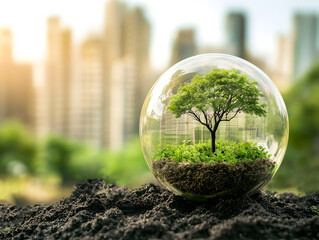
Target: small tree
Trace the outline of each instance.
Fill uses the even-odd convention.
[[[187,114],[206,127],[209,131],[211,135],[211,151],[215,153],[215,148],[216,132],[220,123],[223,121],[230,121],[237,116],[238,113],[243,112],[253,115],[262,116],[266,115],[265,104],[259,104],[259,98],[264,96],[261,91],[257,88],[257,81],[251,81],[246,74],[240,74],[238,70],[213,69],[213,70],[203,75],[195,75],[191,83],[187,83],[179,88],[176,94],[172,96],[168,108],[178,119],[182,114]]]

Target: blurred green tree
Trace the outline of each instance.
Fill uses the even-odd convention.
[[[30,174],[34,174],[37,169],[37,145],[35,140],[29,131],[23,126],[17,122],[10,121],[5,123],[0,126],[0,174],[11,175]]]
[[[133,138],[127,142],[123,148],[118,150],[97,149],[87,144],[80,143],[75,141],[56,136],[51,136],[46,141],[43,148],[43,157],[46,163],[46,168],[49,174],[53,173],[59,176],[62,180],[62,184],[72,184],[76,181],[84,181],[90,178],[103,178],[110,182],[122,185],[136,186],[140,183],[145,183],[145,178],[149,177],[150,173],[143,156],[141,149],[140,143],[138,138]]]
[[[147,165],[142,152],[140,142],[138,137],[134,137],[127,141],[123,148],[117,151],[108,151],[104,153],[104,167],[102,170],[103,174],[109,179],[107,180],[112,180],[116,183],[120,185],[127,185],[131,187],[135,187],[141,184],[154,179]]]
[[[319,181],[319,98],[319,62],[301,79],[298,82],[284,97],[288,109],[290,130],[289,142],[286,154],[282,165],[269,187],[272,189],[277,188],[290,188],[294,187],[302,192],[319,191]]]
[[[71,160],[77,152],[81,150],[81,146],[72,141],[62,137],[58,136],[50,136],[46,141],[44,145],[44,150],[43,148],[44,153],[43,157],[49,171],[57,174],[62,178],[63,184],[74,180],[72,172]]]
[[[50,136],[46,139],[36,140],[26,128],[17,122],[9,122],[0,126],[0,174],[10,176],[25,175],[50,176],[55,175],[61,179],[63,184],[73,184],[77,181],[84,181],[90,178],[104,178],[109,181],[122,185],[137,186],[142,183],[144,183],[152,177],[144,159],[138,137],[135,137],[128,141],[122,149],[116,150],[111,150],[95,148],[88,144],[78,142],[59,136]]]

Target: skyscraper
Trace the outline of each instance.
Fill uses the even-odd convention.
[[[0,29],[0,121],[3,121],[7,116],[8,109],[9,105],[8,100],[8,85],[11,80],[12,82],[12,69],[13,65],[12,56],[12,40],[11,31],[8,29]]]
[[[10,101],[9,110],[10,108],[9,116],[14,119],[18,120],[25,125],[31,130],[33,131],[35,127],[35,91],[33,83],[33,69],[31,64],[23,63],[15,63],[14,65],[13,80],[9,90],[10,97]]]
[[[125,116],[125,120],[124,127],[125,125],[124,138],[126,140],[130,136],[138,133],[138,127],[140,114],[142,106],[151,82],[150,75],[150,60],[149,56],[150,46],[150,25],[145,17],[141,8],[135,8],[127,12],[124,23],[124,59],[126,67],[125,68],[128,73],[128,81],[125,85],[125,94],[126,98],[125,103],[125,112],[130,112],[132,116]]]
[[[115,148],[121,146],[129,137],[138,133],[139,114],[148,89],[150,84],[149,74],[150,74],[149,58],[150,38],[150,26],[141,9],[139,8],[128,9],[124,4],[115,0],[111,0],[107,6],[105,36],[104,58],[105,64],[105,78],[104,82],[105,96],[104,105],[105,115],[105,144]]]
[[[103,89],[104,93],[103,100],[103,119],[104,123],[103,128],[103,141],[104,145],[110,146],[112,139],[110,135],[111,127],[112,123],[111,122],[112,115],[111,110],[111,105],[116,103],[111,103],[112,81],[112,70],[114,67],[116,62],[123,57],[123,43],[124,39],[123,34],[124,17],[127,12],[126,5],[116,0],[110,0],[107,4],[106,9],[106,13],[104,35],[104,43],[103,47],[104,53],[103,59],[104,63],[104,76]]]
[[[79,87],[77,103],[72,106],[76,112],[76,117],[72,119],[73,131],[72,135],[76,138],[90,143],[96,146],[103,146],[103,127],[105,123],[103,121],[103,115],[104,111],[103,107],[103,79],[102,42],[100,36],[93,36],[86,39],[84,43],[81,45],[80,56],[80,75],[78,81]]]
[[[135,116],[138,111],[136,108],[136,94],[135,75],[134,66],[132,63],[131,58],[124,58],[114,63],[112,70],[111,85],[110,104],[110,121],[109,142],[109,146],[112,148],[120,148],[128,137],[132,136],[133,133],[137,134],[136,129],[133,128],[136,126],[136,121]]]
[[[67,136],[70,134],[70,130],[71,94],[71,33],[69,29],[62,28],[59,18],[53,17],[47,20],[47,48],[46,71],[45,87],[46,95],[45,93],[46,106],[47,132]]]
[[[65,31],[60,26],[59,19],[53,18],[48,21],[47,89],[48,109],[47,120],[50,132],[59,133],[83,141],[89,142],[96,146],[105,146],[118,149],[130,137],[138,134],[138,127],[140,111],[151,82],[149,62],[150,28],[149,24],[140,8],[129,9],[125,4],[116,0],[111,0],[107,3],[105,26],[102,36],[89,36],[80,47],[80,56],[78,76],[71,81],[70,68],[70,35],[64,35]],[[52,99],[59,99],[53,102]]]
[[[194,29],[182,29],[180,30],[179,30],[174,41],[173,46],[172,54],[170,64],[171,66],[180,61],[184,59],[192,56],[195,55],[197,50],[195,38],[195,33]]]
[[[16,120],[33,130],[34,126],[34,92],[32,72],[32,66],[29,64],[16,63],[13,59],[12,54],[12,40],[11,31],[7,29],[0,29],[0,122],[9,119]]]
[[[246,18],[244,13],[238,12],[233,12],[229,13],[226,20],[227,38],[227,46],[226,48],[230,55],[231,54],[245,59],[247,58],[246,47]]]
[[[291,83],[290,78],[291,80],[292,71],[293,53],[291,37],[290,35],[279,35],[276,40],[277,40],[276,49],[276,57],[272,67],[273,71],[272,70],[271,78],[280,91],[284,91],[288,89],[290,87]]]
[[[293,65],[294,67],[293,78],[296,79],[302,76],[318,59],[318,51],[317,47],[318,37],[318,18],[316,14],[296,14],[294,18],[294,29],[293,33],[294,45],[294,61]]]

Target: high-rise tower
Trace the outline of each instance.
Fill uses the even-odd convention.
[[[226,25],[227,33],[227,51],[231,54],[245,59],[247,58],[246,47],[246,18],[244,13],[238,12],[232,12],[228,14],[226,21],[227,27]]]
[[[12,40],[11,31],[8,29],[0,29],[0,121],[8,120],[6,119],[16,120],[33,130],[34,128],[34,92],[32,68],[31,64],[25,64],[17,63],[13,60],[12,53]]]
[[[102,42],[100,36],[92,36],[87,38],[81,46],[80,53],[80,73],[78,81],[78,97],[76,103],[73,107],[77,115],[72,119],[73,131],[73,136],[80,140],[88,142],[96,146],[103,146],[103,127],[105,123],[103,119],[104,108],[103,101],[104,94],[103,89],[103,79]]]
[[[47,25],[47,52],[46,71],[45,90],[46,92],[45,97],[47,109],[46,107],[47,132],[68,136],[70,133],[70,126],[71,98],[71,55],[71,33],[69,29],[62,28],[58,17],[53,17],[48,20]]]
[[[171,58],[170,63],[171,66],[180,61],[184,59],[192,56],[196,54],[197,49],[195,39],[195,33],[194,29],[182,29],[180,30],[179,30],[176,36],[175,40],[173,44],[172,54]]]
[[[317,15],[313,14],[296,14],[294,18],[294,29],[293,33],[294,49],[293,78],[296,79],[303,75],[316,61],[318,58],[318,50],[317,46],[318,38],[318,19]]]
[[[104,117],[105,126],[104,127],[104,139],[105,144],[114,148],[119,147],[130,137],[138,134],[138,126],[140,110],[149,86],[149,75],[150,71],[149,62],[150,36],[150,26],[143,12],[140,8],[128,9],[128,7],[119,1],[112,0],[107,4],[104,44],[104,71],[104,90],[105,94],[103,103],[105,107],[103,108],[105,112]]]
[[[11,31],[8,29],[0,29],[0,121],[2,121],[6,118],[8,114],[7,115],[9,105],[8,100],[8,90],[10,81],[12,81],[12,70],[13,66],[12,55],[12,40]]]

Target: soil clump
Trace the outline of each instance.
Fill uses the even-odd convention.
[[[156,185],[150,184],[134,190],[130,190],[106,183],[100,179],[94,179],[77,185],[71,196],[53,204],[22,207],[6,204],[0,206],[0,239],[122,239],[126,240],[161,239],[301,239],[319,239],[319,193],[310,194],[305,196],[298,196],[288,193],[281,194],[265,191],[259,191],[250,196],[243,196],[239,198],[232,198],[214,199],[204,202],[196,202],[176,196]]]

